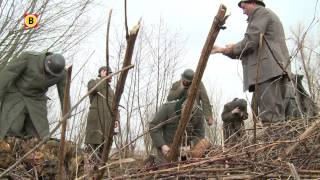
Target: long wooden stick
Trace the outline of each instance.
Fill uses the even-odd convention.
[[[188,98],[186,104],[186,105],[183,110],[180,121],[179,120],[179,125],[176,131],[172,145],[169,152],[168,159],[169,161],[173,161],[177,160],[178,154],[178,148],[181,141],[181,137],[182,137],[188,123],[190,119],[191,111],[192,108],[195,100],[199,85],[201,83],[201,79],[203,75],[210,53],[213,47],[215,41],[221,28],[225,21],[228,16],[225,16],[226,10],[226,6],[222,5],[221,4],[217,14],[214,19],[209,33],[203,48],[201,54],[195,74],[188,94]]]
[[[106,66],[108,70],[107,74],[111,73],[109,71],[110,66],[109,57],[109,38],[110,28],[112,12],[112,8],[109,12],[108,22],[107,26],[106,41]],[[109,111],[107,112],[110,113],[111,117],[111,119],[114,119],[115,114],[113,113],[109,103],[109,98],[112,98],[110,97],[109,96],[109,86],[106,86],[106,94],[104,94],[105,99],[107,107],[103,107],[104,112],[105,111]],[[103,134],[105,138],[109,133],[110,129],[106,129],[109,127],[105,126],[104,129]],[[108,121],[109,121],[109,119],[105,119]]]
[[[65,137],[67,124],[67,120],[62,122],[61,133],[59,159],[59,166],[58,171],[59,169],[58,178],[60,180],[66,179],[65,169],[64,168],[65,150]],[[67,75],[65,81],[64,93],[63,106],[63,110],[62,114],[65,115],[69,111],[70,107],[70,94],[69,96],[70,90],[71,79],[72,69],[72,65],[67,68]]]
[[[260,77],[261,56],[263,45],[263,38],[264,34],[262,33],[260,33],[259,40],[259,44],[257,58],[257,59],[256,78],[254,94],[252,100],[253,98],[253,113],[252,111],[253,117],[253,137],[253,143],[256,143],[256,133],[258,118],[257,119],[258,113],[259,113],[258,108],[260,104],[260,93],[261,93],[258,85]]]
[[[111,147],[113,140],[113,136],[116,118],[117,117],[116,115],[118,111],[118,107],[124,88],[125,83],[128,73],[128,71],[123,71],[120,75],[120,76],[117,83],[114,98],[112,104],[112,112],[114,115],[112,118],[109,130],[106,132],[105,136],[105,140],[106,142],[103,147],[102,157],[104,165],[108,160],[108,158]],[[131,64],[132,57],[135,43],[140,27],[140,20],[137,25],[133,27],[127,39],[127,46],[124,59],[123,66],[124,67],[125,67]],[[102,179],[105,169],[102,169],[97,178],[98,179]]]
[[[106,40],[106,66],[109,67],[109,37],[110,27],[112,12],[112,8],[109,12],[108,23],[107,27]]]

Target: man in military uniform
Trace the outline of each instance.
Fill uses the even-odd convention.
[[[295,74],[294,73],[292,80],[293,80],[294,88],[288,90],[287,93],[285,104],[286,110],[285,108],[286,119],[299,118],[301,118],[301,112],[304,116],[309,117],[313,117],[317,115],[317,107],[316,103],[314,103],[310,96],[307,92],[303,86],[302,79],[303,81],[303,75]],[[298,105],[296,102],[297,99]]]
[[[223,128],[224,140],[227,142],[231,142],[235,140],[243,135],[244,122],[248,117],[247,108],[247,104],[246,100],[242,99],[235,98],[230,102],[224,105],[224,108],[221,116],[222,118],[223,124]],[[233,138],[230,137],[232,136]]]
[[[170,150],[170,146],[173,140],[176,130],[178,126],[181,115],[182,103],[187,101],[180,98],[180,100],[163,104],[155,115],[153,119],[149,124],[150,134],[153,144],[158,150],[158,155],[160,159],[164,160]],[[191,145],[191,141],[195,145],[199,140],[204,138],[205,134],[203,130],[203,116],[197,105],[193,105],[191,118],[187,126],[186,131],[186,135],[182,141],[183,142],[187,142],[186,146],[187,145]]]
[[[258,115],[262,122],[267,124],[282,121],[285,119],[285,110],[284,103],[287,89],[289,85],[288,80],[288,76],[291,76],[290,59],[288,49],[285,40],[286,39],[281,21],[275,13],[269,9],[265,8],[265,3],[261,0],[241,0],[238,5],[248,17],[248,24],[246,32],[242,40],[235,44],[230,44],[225,47],[214,47],[211,53],[222,53],[227,56],[234,59],[239,59],[242,61],[243,69],[243,77],[244,91],[255,92],[256,101],[258,104]],[[261,34],[263,34],[262,43],[261,47],[259,49]]]
[[[104,141],[105,133],[109,133],[110,129],[112,114],[112,103],[114,95],[114,92],[110,86],[110,82],[112,81],[112,76],[98,86],[89,96],[90,100],[90,104],[88,116],[87,121],[85,143],[89,145],[94,149],[99,148],[99,153],[101,153],[102,148],[102,144]],[[88,83],[88,90],[92,89],[101,79],[112,73],[112,72],[110,67],[103,66],[98,69],[98,78],[90,80]],[[118,125],[118,121],[116,121],[116,128]],[[119,115],[116,114],[118,119]]]
[[[48,52],[44,53],[28,52],[24,52],[17,58],[11,60],[0,73],[0,100],[1,104],[0,115],[0,139],[2,139],[6,136],[14,136],[18,137],[31,136],[39,138],[43,138],[49,134],[49,126],[47,118],[47,101],[48,97],[45,95],[49,87],[50,87],[56,84],[62,108],[64,95],[64,88],[66,73],[64,69],[65,65],[65,58],[60,54],[52,53]]]
[[[181,79],[178,81],[174,82],[169,92],[167,99],[169,101],[177,100],[182,99],[186,99],[188,90],[191,85],[194,74],[194,71],[190,69],[186,69],[181,75]],[[208,125],[212,125],[213,123],[212,111],[212,107],[209,100],[206,89],[203,83],[201,82],[197,93],[196,100],[197,104],[199,104],[203,111],[203,113],[208,124]]]

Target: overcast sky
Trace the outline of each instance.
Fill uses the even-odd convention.
[[[187,68],[195,69],[200,56],[201,51],[214,18],[221,2],[229,8],[227,14],[231,15],[226,23],[227,29],[220,32],[215,44],[220,46],[230,43],[235,43],[242,39],[244,33],[247,25],[246,20],[246,15],[242,14],[242,10],[237,6],[238,0],[128,0],[128,19],[129,29],[136,24],[141,16],[144,25],[158,24],[160,16],[167,25],[169,30],[178,31],[182,37],[187,39],[185,46],[186,52],[185,57],[181,63]],[[223,92],[223,97],[224,101],[228,101],[236,97],[241,97],[245,98],[245,94],[242,91],[242,67],[240,61],[229,59],[221,55],[212,55],[209,60],[204,75],[203,80],[207,89],[211,94],[213,90]],[[316,19],[319,20],[319,14],[320,4],[315,10],[316,0],[300,1],[302,0],[265,0],[266,7],[272,9],[279,17],[283,24],[287,38],[290,34],[290,30],[297,26],[298,23],[303,23],[307,25],[312,21],[316,9]],[[97,14],[94,15],[96,20],[102,20],[107,21],[107,13],[112,7],[113,11],[112,21],[114,25],[123,26],[123,0],[106,0],[97,5],[97,9],[94,9]],[[95,42],[99,47],[103,47],[105,43],[104,35],[106,24],[101,26],[101,31],[95,37]],[[105,58],[104,57],[105,48],[96,48],[96,56],[101,59]],[[178,80],[181,72],[185,69],[179,69],[176,75]],[[319,35],[319,22],[314,29]]]

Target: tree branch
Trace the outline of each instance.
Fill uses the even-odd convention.
[[[179,124],[174,137],[169,153],[168,158],[169,161],[176,161],[178,156],[178,151],[182,136],[190,119],[192,108],[195,100],[199,85],[201,83],[201,79],[203,75],[210,53],[213,47],[215,41],[221,28],[224,24],[228,16],[225,16],[226,10],[226,6],[221,4],[217,14],[214,19],[210,30],[203,48],[201,54],[197,67],[188,95],[186,105],[183,109]]]

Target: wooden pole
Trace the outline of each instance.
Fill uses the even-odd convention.
[[[112,117],[110,128],[106,133],[105,136],[105,143],[103,147],[102,158],[104,165],[108,160],[108,158],[113,140],[113,136],[115,123],[118,111],[118,106],[123,92],[126,79],[128,74],[128,70],[121,73],[116,86],[114,98],[112,104],[112,112],[115,116]],[[129,35],[126,40],[127,40],[127,46],[124,59],[123,66],[124,67],[131,65],[131,62],[135,43],[140,27],[140,20],[137,25],[131,30]],[[101,179],[103,176],[105,169],[102,169],[97,179]]]
[[[226,10],[226,6],[225,6],[221,4],[219,8],[218,12],[214,19],[209,33],[203,48],[201,54],[197,67],[191,86],[189,91],[187,100],[186,105],[183,110],[182,113],[180,121],[177,129],[169,152],[168,159],[170,161],[176,161],[178,157],[179,151],[178,151],[182,136],[190,119],[191,111],[195,100],[199,85],[201,83],[201,79],[203,75],[209,56],[219,32],[228,16],[225,16]]]
[[[257,63],[256,76],[256,80],[254,94],[252,100],[253,98],[253,127],[254,131],[253,132],[253,143],[256,143],[256,133],[258,118],[257,119],[258,113],[259,113],[258,108],[260,104],[260,93],[258,84],[260,77],[261,58],[261,54],[263,46],[263,38],[264,34],[262,33],[260,33],[259,40],[259,44],[257,58]]]
[[[65,121],[62,122],[61,133],[60,145],[59,160],[59,168],[58,179],[61,180],[66,179],[66,174],[64,165],[65,153],[65,138],[67,123],[66,119]],[[71,80],[72,69],[72,65],[67,68],[67,75],[65,81],[64,93],[63,106],[63,110],[62,114],[63,116],[67,114],[69,112],[70,106],[70,95],[69,97]]]

